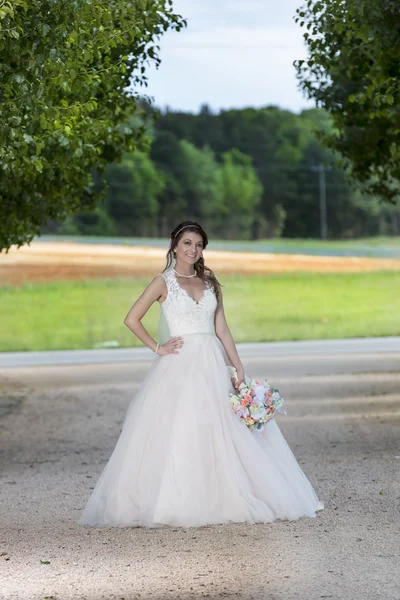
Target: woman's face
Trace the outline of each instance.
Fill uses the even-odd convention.
[[[196,263],[201,256],[203,249],[203,240],[201,235],[195,232],[187,231],[189,232],[184,232],[175,248],[176,256],[177,261],[192,265]]]

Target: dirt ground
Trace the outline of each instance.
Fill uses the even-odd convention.
[[[314,519],[254,525],[237,524],[184,529],[93,528],[76,524],[81,511],[117,440],[129,402],[149,366],[145,362],[105,365],[80,365],[0,369],[0,404],[4,409],[0,442],[0,599],[5,600],[215,600],[400,600],[399,552],[400,380],[398,352],[386,359],[384,354],[289,356],[268,357],[268,374],[287,399],[288,415],[279,417],[279,424],[297,459],[325,504],[325,510]],[[259,377],[266,369],[266,357],[259,356],[256,360],[245,358],[245,369]]]
[[[140,247],[128,247],[112,245],[90,244],[82,244],[67,242],[34,242],[29,246],[25,246],[19,249],[13,248],[7,253],[0,253],[0,283],[9,283],[19,285],[25,282],[42,282],[52,280],[74,280],[92,278],[149,276],[160,272],[164,268],[166,250],[160,248]],[[267,274],[291,272],[317,272],[326,273],[361,272],[383,270],[400,270],[400,259],[385,259],[358,257],[341,257],[219,251],[205,250],[205,256],[207,265],[219,274]]]

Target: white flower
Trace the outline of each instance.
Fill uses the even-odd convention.
[[[243,418],[247,418],[249,415],[249,410],[245,407],[243,407],[240,403],[235,409],[236,414]]]
[[[259,402],[263,402],[265,397],[265,389],[263,385],[259,385],[254,387],[255,396]]]
[[[254,407],[250,407],[250,413],[253,418],[257,420],[263,419],[266,415],[266,411],[265,407],[261,406],[258,406]]]

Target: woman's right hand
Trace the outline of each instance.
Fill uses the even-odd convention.
[[[239,386],[243,383],[245,383],[245,376],[244,369],[242,365],[240,365],[236,370],[236,377],[234,378],[232,377],[231,379],[233,386],[236,390],[239,390]]]
[[[175,337],[170,340],[164,344],[160,345],[157,352],[160,356],[164,356],[168,354],[179,354],[179,351],[183,345],[184,341],[182,337]]]

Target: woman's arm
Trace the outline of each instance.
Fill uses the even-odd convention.
[[[157,343],[149,334],[141,322],[141,320],[145,315],[154,302],[162,298],[166,298],[168,291],[164,279],[161,275],[157,275],[147,287],[138,299],[133,305],[124,320],[124,324],[135,334],[141,342],[155,352]],[[172,340],[159,347],[159,354],[163,355],[171,353],[178,354],[178,351],[183,344],[182,338],[175,338],[172,345]]]
[[[215,315],[215,333],[222,343],[228,356],[231,365],[236,368],[238,379],[237,386],[244,381],[244,369],[238,354],[235,343],[227,323],[224,311],[222,292],[219,285],[218,306]]]

